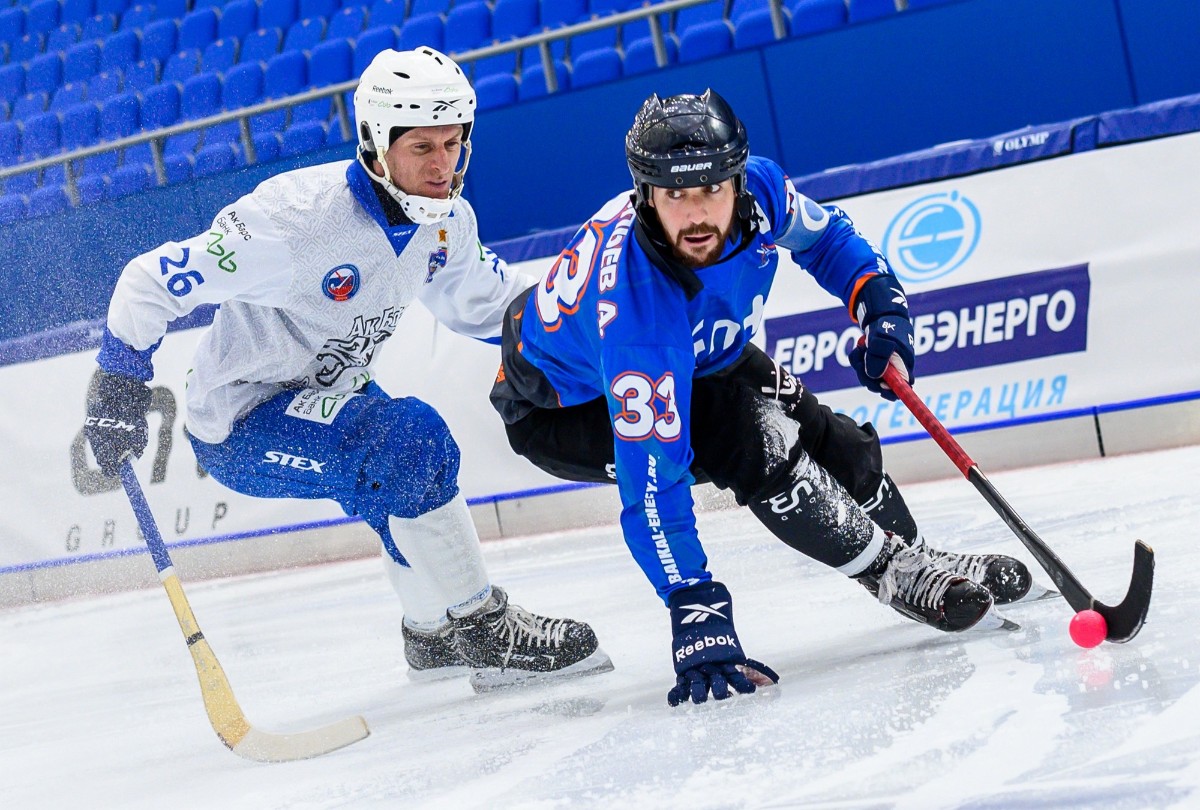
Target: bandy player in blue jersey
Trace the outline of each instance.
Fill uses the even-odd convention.
[[[623,504],[621,523],[629,549],[671,612],[676,685],[667,696],[671,705],[749,691],[779,678],[768,666],[746,658],[736,635],[729,590],[713,578],[697,530],[690,486],[707,481],[728,489],[782,542],[854,579],[902,614],[945,631],[961,631],[977,624],[993,605],[1025,596],[1032,582],[1026,566],[1009,556],[952,554],[929,548],[884,466],[875,429],[834,413],[750,341],[759,330],[782,248],[845,306],[867,336],[852,361],[864,386],[894,400],[879,379],[890,362],[910,378],[914,363],[913,330],[903,289],[883,257],[838,208],[821,206],[799,194],[776,163],[750,155],[746,131],[727,102],[711,90],[701,94],[647,99],[626,138],[626,155],[636,188],[610,201],[582,227],[541,282],[511,304],[503,333],[503,361],[492,395],[514,450],[555,476],[578,481],[611,481],[614,473]]]

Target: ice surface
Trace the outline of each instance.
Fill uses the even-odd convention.
[[[738,631],[747,652],[778,669],[783,682],[752,697],[671,710],[664,699],[671,682],[668,615],[631,559],[615,528],[489,543],[484,550],[493,576],[527,609],[591,621],[617,670],[553,687],[475,695],[464,680],[419,685],[408,680],[402,658],[398,603],[374,559],[214,582],[183,585],[251,723],[270,731],[298,730],[359,712],[371,723],[372,737],[342,751],[306,762],[257,766],[223,749],[205,719],[192,664],[162,590],[0,611],[0,808],[349,808],[368,807],[937,808],[1188,808],[1200,806],[1200,612],[1194,582],[1200,567],[1199,447],[993,475],[995,485],[1099,598],[1116,603],[1128,584],[1134,538],[1144,539],[1157,549],[1157,583],[1149,623],[1133,643],[1081,650],[1067,636],[1070,610],[1061,599],[1008,610],[1022,631],[945,635],[904,620],[872,600],[863,589],[774,541],[745,511],[706,515],[700,524],[713,571],[734,593]],[[956,550],[995,549],[1033,560],[965,480],[906,487],[905,493],[933,544]]]

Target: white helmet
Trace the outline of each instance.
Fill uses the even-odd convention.
[[[376,55],[361,77],[353,97],[355,117],[358,125],[358,159],[371,177],[381,184],[400,205],[406,216],[416,224],[431,224],[447,217],[456,198],[460,195],[470,154],[470,137],[476,106],[476,95],[464,73],[453,60],[432,48],[422,47],[409,51],[385,50]],[[452,125],[463,125],[463,156],[461,169],[455,172],[448,198],[438,199],[407,194],[394,184],[382,156],[407,128]],[[372,164],[377,160],[382,168],[382,175],[375,173]]]

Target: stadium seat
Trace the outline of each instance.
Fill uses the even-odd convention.
[[[201,50],[218,38],[218,12],[211,8],[204,8],[192,12],[183,17],[179,25],[178,47],[180,50],[192,48]]]
[[[207,145],[196,153],[194,162],[193,177],[197,178],[219,174],[233,170],[244,163],[241,151],[235,144],[224,142]]]
[[[256,61],[264,63],[277,54],[282,41],[282,36],[279,30],[273,29],[260,29],[250,34],[244,39],[239,56],[239,62],[245,62]]]
[[[11,224],[25,219],[28,214],[28,201],[24,195],[17,193],[10,193],[0,197],[0,224],[4,225]]]
[[[25,92],[25,71],[23,66],[19,64],[0,65],[0,100],[11,103]]]
[[[103,175],[91,175],[78,178],[75,182],[80,206],[91,205],[107,199],[110,182],[109,178]]]
[[[539,29],[539,15],[538,0],[495,0],[492,17],[492,37],[502,42],[509,39],[524,36]]]
[[[354,79],[353,68],[353,51],[348,41],[343,38],[334,39],[330,38],[313,48],[309,57],[309,83],[314,87],[321,87]]]
[[[367,18],[365,9],[358,6],[348,6],[343,8],[331,18],[326,34],[326,41],[353,39],[361,33],[366,25]]]
[[[482,0],[469,0],[463,4],[455,3],[446,18],[444,42],[445,50],[448,54],[460,54],[483,46],[491,41],[491,10],[487,3]]]
[[[14,121],[2,121],[0,125],[0,166],[7,166],[15,164],[21,151],[21,127]]]
[[[95,13],[94,6],[94,0],[62,0],[60,11],[60,23],[76,23],[81,24]]]
[[[296,0],[262,0],[259,12],[259,24],[261,28],[277,28],[281,30],[285,30],[298,19],[298,6]]]
[[[327,135],[327,126],[322,122],[309,120],[289,127],[283,134],[281,157],[287,157],[315,150],[324,146]]]
[[[278,99],[293,95],[304,90],[307,83],[305,60],[302,53],[293,51],[279,54],[268,62],[264,75],[264,97],[268,99]],[[281,109],[255,116],[251,121],[251,129],[254,134],[269,132],[282,132],[287,122],[287,109]]]
[[[234,37],[243,42],[247,36],[258,28],[258,4],[252,0],[236,0],[224,6],[218,26],[218,38],[223,39]]]
[[[502,74],[516,75],[518,66],[518,52],[514,51],[482,58],[471,63],[463,65],[463,69],[470,75],[475,83],[491,75]]]
[[[63,62],[63,73],[62,78],[64,83],[86,81],[99,71],[101,58],[101,46],[99,41],[91,40],[76,44],[65,52]]]
[[[418,16],[411,16],[405,24],[396,38],[395,47],[399,50],[412,50],[421,45],[425,45],[441,51],[446,51],[445,38],[445,21],[441,14],[425,14]],[[373,25],[373,21],[368,22]]]
[[[129,4],[129,0],[96,0],[94,12],[98,15],[105,14],[110,14],[119,19],[126,9]]]
[[[149,87],[143,92],[140,111],[140,126],[143,131],[153,131],[176,123],[180,117],[180,86],[173,82],[166,82]]]
[[[848,9],[848,23],[857,23],[881,18],[893,15],[897,12],[895,0],[849,0]]]
[[[193,179],[195,160],[193,154],[178,151],[163,155],[163,165],[166,183],[172,185],[186,182]]]
[[[100,109],[96,102],[85,102],[65,109],[61,115],[61,142],[64,149],[70,151],[95,144],[99,137]]]
[[[60,24],[59,15],[60,7],[59,0],[38,0],[29,5],[26,12],[25,27],[26,32],[48,33]]]
[[[216,114],[220,110],[221,82],[217,74],[203,73],[195,76],[184,82],[180,100],[179,121],[192,121]],[[194,153],[201,142],[202,130],[194,130],[169,137],[164,145],[164,156],[181,153]],[[144,129],[149,129],[143,120]]]
[[[119,30],[126,31],[142,30],[154,20],[154,6],[145,4],[139,4],[127,8],[121,15],[119,26]]]
[[[117,199],[140,193],[150,188],[155,184],[151,167],[144,164],[139,163],[124,166],[112,172],[108,195],[108,199]]]
[[[622,60],[616,48],[589,50],[573,60],[572,87],[576,89],[616,80],[622,76]]]
[[[53,94],[49,110],[60,112],[71,106],[83,103],[87,97],[87,85],[82,82],[72,82],[61,86]]]
[[[482,110],[495,108],[510,105],[517,102],[518,96],[518,81],[512,73],[500,73],[483,77],[475,83],[478,110]]]
[[[146,60],[129,65],[124,71],[124,89],[142,92],[157,84],[159,80],[159,63],[154,60]]]
[[[37,32],[32,32],[24,35],[11,43],[10,57],[11,63],[26,62],[44,52],[45,34]]]
[[[118,71],[95,74],[89,79],[87,85],[87,96],[90,101],[99,103],[121,92],[122,88],[122,74]]]
[[[238,42],[237,37],[218,39],[208,44],[204,49],[201,62],[201,71],[206,72],[212,72],[223,73],[237,64],[237,54]]]
[[[569,39],[569,50],[573,66],[583,55],[597,51],[615,50],[617,41],[617,31],[615,26],[607,28],[575,35]]]
[[[207,8],[211,8],[219,11],[224,7],[225,0],[194,0],[192,8],[193,11]]]
[[[170,57],[164,67],[160,79],[162,83],[173,82],[182,83],[198,73],[200,68],[201,56],[200,52],[192,49],[177,52]]]
[[[43,91],[51,94],[62,82],[62,58],[57,52],[39,56],[29,61],[26,65],[26,76],[25,80],[26,92],[34,92]]]
[[[263,99],[263,68],[258,62],[238,64],[226,72],[222,89],[222,105],[227,110],[240,109],[257,103]]]
[[[734,21],[733,48],[742,49],[760,46],[775,41],[774,23],[769,8],[757,8],[740,15]],[[783,14],[785,27],[784,36],[788,36],[790,32],[787,25],[787,13]]]
[[[392,28],[387,26],[370,28],[360,36],[354,44],[353,71],[356,76],[362,73],[376,55],[384,50],[396,47],[396,39]]]
[[[178,23],[174,20],[156,20],[142,29],[140,55],[142,59],[155,59],[164,64],[178,49]]]
[[[330,124],[326,140],[326,146],[330,147],[353,141],[353,138],[347,138],[343,133],[340,125],[336,120]]]
[[[847,9],[843,0],[798,0],[789,6],[791,21],[791,36],[796,37],[808,36],[843,26],[847,23]]]
[[[323,39],[325,25],[324,20],[317,18],[309,18],[294,23],[289,27],[285,36],[282,51],[309,51]]]
[[[671,30],[680,42],[682,59],[682,38],[684,33],[696,26],[725,20],[725,2],[709,2],[681,9],[674,12]]]
[[[139,44],[140,40],[136,32],[132,30],[118,31],[101,42],[99,71],[110,71],[116,69],[122,69],[138,60]]]
[[[570,25],[587,19],[591,13],[585,0],[539,0],[539,13],[540,27],[555,28]]]
[[[369,23],[371,27],[391,26],[399,30],[406,23],[406,9],[404,0],[376,0],[370,5]]]
[[[104,39],[116,30],[117,21],[115,16],[111,14],[97,14],[82,22],[81,40],[86,41],[97,39]]]
[[[0,41],[11,43],[18,39],[25,31],[25,11],[22,7],[0,9]]]
[[[49,97],[45,90],[26,94],[17,99],[13,105],[11,116],[13,121],[21,121],[45,112],[49,103]]]
[[[429,13],[434,13],[444,15],[450,8],[452,4],[452,0],[410,0],[409,16],[414,17]]]
[[[171,19],[180,20],[188,14],[190,4],[188,0],[154,0],[153,4],[155,8],[155,15],[157,19]],[[200,3],[197,3],[195,7],[200,8]]]
[[[623,64],[623,72],[625,76],[634,75],[654,70],[658,68],[656,55],[652,38],[646,37],[625,46],[625,52]],[[664,41],[668,65],[677,61],[678,55],[678,48],[674,40],[665,36]]]
[[[41,172],[37,169],[8,177],[4,182],[4,189],[6,193],[27,195],[39,186]]]
[[[29,196],[29,219],[59,213],[70,207],[70,203],[64,188],[60,184],[39,188],[31,192]]]
[[[140,103],[138,94],[134,92],[124,92],[105,100],[101,105],[99,134],[102,142],[112,141],[131,136],[140,129]]]
[[[679,45],[679,60],[681,64],[705,60],[731,51],[733,47],[733,31],[731,25],[723,19],[694,23],[683,31]]]
[[[546,86],[545,71],[540,63],[532,67],[522,70],[521,80],[518,92],[518,100],[524,101],[548,95],[548,90]],[[557,81],[557,92],[561,92],[570,88],[570,73],[565,63],[559,60],[554,60],[555,74]]]
[[[326,20],[334,14],[338,9],[340,5],[337,0],[299,0],[298,11],[299,19],[321,18],[319,19]]]
[[[46,52],[60,52],[65,51],[80,40],[81,28],[77,23],[64,23],[47,35],[45,47]]]
[[[26,159],[34,159],[48,156],[57,153],[60,147],[61,127],[59,116],[54,112],[46,112],[26,118],[23,122],[22,145],[22,156]]]
[[[263,132],[252,136],[256,162],[262,163],[274,161],[279,158],[282,145],[281,136],[276,132]]]

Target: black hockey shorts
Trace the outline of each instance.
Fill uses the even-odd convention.
[[[798,446],[791,449],[787,460],[773,456],[781,451],[768,443],[754,415],[762,411],[762,387],[775,385],[774,365],[760,349],[750,344],[736,363],[719,373],[695,379],[691,406],[692,472],[698,483],[710,482],[732,491],[741,505],[771,482],[781,468],[795,463],[802,449],[835,478],[858,503],[864,503],[877,492],[883,477],[883,462],[878,436],[870,423],[860,426],[848,416],[835,413],[804,387],[788,412],[800,425]],[[491,394],[493,403],[501,413],[524,413],[505,425],[511,448],[551,475],[571,481],[614,483],[614,435],[606,401],[601,398],[570,407],[540,407],[523,397],[502,374]],[[513,409],[515,401],[525,407]]]

